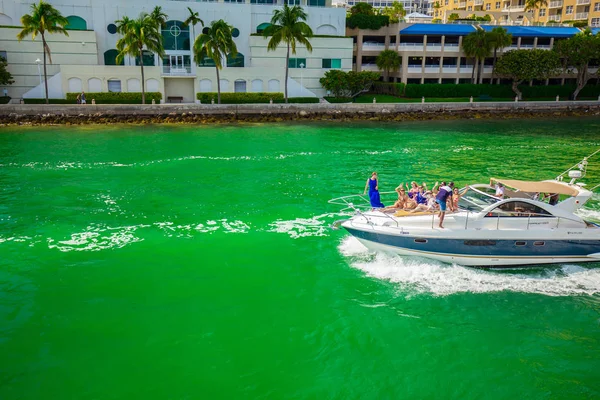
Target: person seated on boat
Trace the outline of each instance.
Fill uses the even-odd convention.
[[[435,211],[437,208],[437,204],[436,199],[432,192],[431,191],[427,191],[424,195],[427,199],[427,203],[425,204],[418,204],[413,210],[409,211],[410,213]]]
[[[426,205],[428,200],[425,194],[426,189],[422,186],[418,186],[418,191],[414,197],[412,198],[416,201],[417,205],[421,204]]]
[[[459,189],[455,187],[453,190],[452,195],[452,205],[453,211],[457,211],[459,207],[458,208],[458,203],[460,199],[461,196],[459,192]]]
[[[405,203],[403,210],[408,211],[413,209],[417,207],[418,203],[416,201],[416,195],[415,198],[407,198],[407,200]]]
[[[378,189],[378,177],[377,172],[373,172],[370,178],[367,180],[364,192],[366,194],[368,188],[369,197],[371,206],[375,209],[376,208],[385,208],[385,206],[381,203],[379,190]]]
[[[394,205],[392,206],[387,207],[382,210],[381,211],[385,212],[397,210],[399,210],[397,209],[403,210],[408,201],[413,201],[408,197],[404,188],[404,183],[400,184],[395,190],[398,194],[398,198]]]
[[[408,188],[407,194],[410,199],[413,199],[414,195],[418,192],[418,186],[416,182],[414,181],[413,180],[410,184],[410,188],[407,183],[406,186],[407,190]]]
[[[439,215],[440,220],[439,225],[440,228],[443,228],[443,223],[447,207],[448,200],[450,199],[452,194],[452,189],[455,183],[451,182],[446,186],[446,182],[442,182],[442,184],[436,197],[436,201],[439,205],[440,210]]]
[[[496,197],[500,199],[503,199],[504,197],[504,185],[501,183],[496,183],[495,187],[496,193],[495,191],[494,197]],[[492,186],[492,182],[490,182],[490,186]]]
[[[547,193],[543,195],[542,201],[546,199],[547,198],[549,198],[549,200],[548,204],[550,205],[554,205],[558,204],[559,200],[559,194],[557,193],[549,194],[551,193]]]
[[[540,192],[536,192],[532,197],[532,200],[537,201],[541,200],[540,199]]]

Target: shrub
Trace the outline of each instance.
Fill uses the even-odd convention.
[[[431,97],[432,98],[444,98],[477,97],[481,95],[488,95],[494,98],[514,98],[514,93],[509,85],[476,84],[441,85],[440,84],[407,84],[405,90],[405,96],[409,98]],[[530,99],[541,98],[553,98],[558,95],[562,98],[567,98],[572,94],[575,89],[575,85],[565,85],[533,86],[523,85],[519,87],[522,92],[524,98]],[[600,93],[600,85],[587,85],[580,93],[580,97],[597,97]]]
[[[362,29],[378,30],[384,26],[389,26],[389,16],[383,15],[372,15],[358,14],[354,14],[346,19],[346,26],[351,29],[357,28]]]
[[[404,94],[405,84],[401,83],[375,82],[369,92],[375,94],[380,94],[391,95],[400,97]]]
[[[96,104],[142,104],[142,97],[141,92],[91,92],[86,94],[86,99],[88,104],[92,104],[92,100],[96,100]],[[162,98],[162,94],[159,92],[146,92],[145,95],[147,104],[151,103],[154,99],[158,104]],[[67,93],[66,99],[72,103],[76,103],[77,96],[81,93]]]
[[[315,97],[296,97],[292,98],[288,98],[288,103],[302,104],[315,103],[319,103],[319,98]],[[285,103],[285,99],[277,99],[279,100],[274,100],[274,103]]]
[[[263,92],[261,93],[221,93],[221,104],[260,104],[269,103],[272,98],[274,103],[279,102],[284,102],[284,97],[283,93],[273,92]],[[207,92],[203,93],[197,93],[197,99],[201,101],[204,104],[210,104],[213,98],[216,104],[218,96],[217,92]]]
[[[353,99],[348,97],[324,97],[324,99],[328,101],[330,103],[349,103],[353,102]]]
[[[26,99],[23,99],[24,104],[46,104],[46,101],[44,97],[43,99],[37,98],[30,98]],[[76,104],[76,100],[56,99],[49,99],[49,104]]]
[[[8,104],[10,102],[11,98],[12,97],[6,96],[0,96],[0,104]]]

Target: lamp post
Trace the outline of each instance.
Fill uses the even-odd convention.
[[[305,64],[304,63],[300,63],[301,75],[301,93],[302,95],[304,91],[303,80],[303,69],[305,68]]]
[[[40,65],[42,61],[39,58],[35,60],[35,62],[37,65],[38,69],[38,73],[39,77],[40,85],[42,84],[42,80],[41,73]]]

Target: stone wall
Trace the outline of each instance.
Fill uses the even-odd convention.
[[[239,121],[258,122],[302,120],[346,120],[402,121],[421,120],[495,118],[546,118],[568,116],[600,115],[600,101],[564,101],[562,102],[522,102],[444,103],[360,104],[274,104],[226,105],[177,105],[173,104],[153,105],[0,105],[0,124],[74,124],[97,123],[214,123]]]

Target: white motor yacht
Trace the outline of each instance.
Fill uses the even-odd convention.
[[[490,184],[474,184],[461,189],[458,211],[445,214],[444,228],[439,228],[438,211],[412,213],[404,211],[387,212],[380,209],[371,209],[367,199],[361,195],[347,196],[331,200],[330,203],[342,205],[355,213],[352,217],[334,224],[345,229],[371,250],[389,252],[407,256],[419,256],[467,266],[490,267],[510,267],[562,263],[576,263],[600,261],[600,225],[587,221],[575,214],[593,195],[592,190],[585,189],[585,184],[576,181],[585,176],[587,157],[581,162],[553,180],[531,181],[500,179],[491,178]],[[537,199],[541,193],[559,194],[560,200],[555,206]],[[505,187],[504,198],[495,197],[493,185],[500,183]],[[571,180],[567,182],[563,180],[566,176]]]

